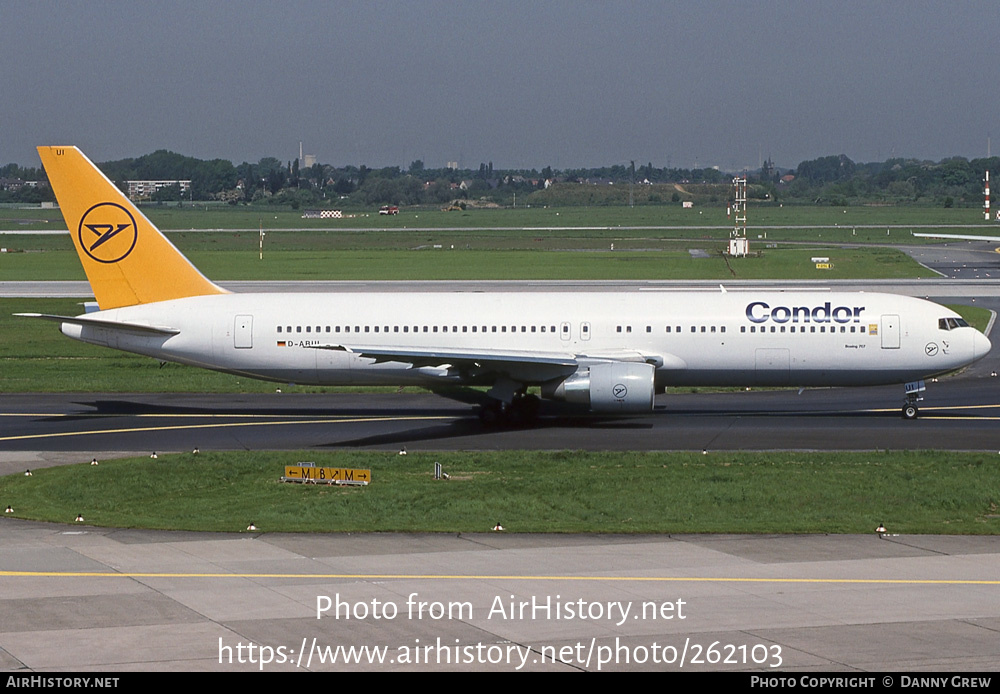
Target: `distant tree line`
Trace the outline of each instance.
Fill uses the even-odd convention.
[[[499,169],[491,162],[480,163],[477,169],[427,168],[422,160],[414,160],[405,171],[400,167],[336,166],[318,163],[301,169],[297,159],[284,162],[272,156],[236,165],[224,159],[202,160],[163,150],[146,155],[98,164],[124,191],[128,180],[191,180],[191,189],[182,193],[178,185],[159,190],[151,199],[155,202],[218,200],[234,204],[270,204],[296,208],[440,205],[469,200],[499,204],[564,204],[595,199],[595,194],[581,195],[572,184],[628,186],[672,184],[637,197],[641,204],[676,203],[699,187],[706,201],[726,200],[717,193],[733,176],[714,168],[659,168],[650,163],[560,170],[547,166],[541,169]],[[981,205],[984,171],[1000,171],[1000,157],[972,159],[953,157],[936,162],[897,158],[878,163],[855,163],[843,154],[803,161],[794,169],[780,170],[769,161],[750,175],[752,199],[771,201],[842,205],[874,203],[894,204]],[[37,202],[54,199],[47,185],[26,185],[22,182],[46,182],[43,169],[8,164],[0,169],[0,202]],[[614,205],[625,199],[617,190],[615,195],[598,196]]]

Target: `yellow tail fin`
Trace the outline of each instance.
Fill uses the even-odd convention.
[[[53,146],[37,148],[97,302],[101,310],[193,296],[228,293],[202,275],[177,249],[78,148]]]

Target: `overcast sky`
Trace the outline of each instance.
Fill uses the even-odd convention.
[[[1000,74],[1000,2],[820,2],[547,0],[271,1],[161,0],[157,2],[0,0],[0,161],[38,166],[36,144],[76,144],[97,161],[137,156],[163,148],[201,158],[224,158],[237,163],[273,156],[286,161],[297,156],[299,143],[326,164],[407,165],[416,158],[435,168],[451,160],[471,169],[491,160],[496,168],[562,168],[652,162],[655,166],[757,168],[762,155],[787,168],[820,156],[842,153],[862,163],[900,156],[937,160],[948,156],[985,157],[989,135],[997,139],[992,153],[1000,153]]]

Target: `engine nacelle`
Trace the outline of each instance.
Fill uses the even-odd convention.
[[[595,364],[582,368],[559,383],[542,385],[542,397],[588,405],[594,412],[647,412],[653,410],[655,366],[647,363],[631,362],[611,362]]]

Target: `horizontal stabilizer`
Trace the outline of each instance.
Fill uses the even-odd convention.
[[[163,335],[174,335],[179,334],[179,330],[173,328],[161,326],[155,326],[98,319],[82,316],[74,317],[49,314],[29,313],[19,313],[15,316],[36,318],[61,323],[66,323],[84,326],[137,333]]]

